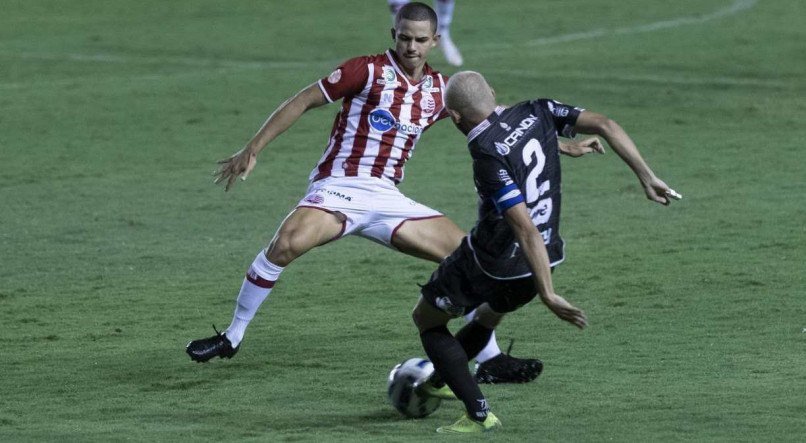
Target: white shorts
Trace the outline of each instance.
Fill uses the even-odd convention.
[[[343,222],[343,229],[338,237],[354,234],[374,241],[392,248],[391,239],[403,223],[409,220],[427,219],[444,216],[440,212],[409,199],[392,184],[379,178],[365,177],[330,177],[311,183],[304,198],[298,203],[297,207],[310,207],[333,213],[337,212],[342,214],[347,218]]]

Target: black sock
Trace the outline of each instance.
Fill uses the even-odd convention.
[[[432,328],[421,333],[420,335],[423,346],[437,373],[465,405],[470,418],[479,421],[483,421],[487,418],[488,409],[487,402],[468,368],[468,357],[458,340],[450,332],[445,325]]]
[[[459,342],[466,353],[469,359],[473,359],[482,351],[489,341],[493,333],[493,329],[490,329],[476,321],[471,321],[456,333],[456,338]]]

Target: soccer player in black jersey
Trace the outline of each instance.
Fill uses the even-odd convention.
[[[444,382],[465,405],[467,412],[454,424],[439,428],[438,432],[484,432],[500,426],[500,421],[490,412],[487,402],[468,368],[468,362],[483,346],[504,315],[521,307],[538,295],[547,308],[560,318],[580,328],[587,326],[586,314],[553,291],[551,269],[564,260],[564,243],[559,234],[561,183],[558,136],[573,137],[575,132],[600,135],[635,173],[650,200],[666,205],[679,195],[658,179],[643,159],[633,142],[618,124],[602,115],[547,99],[531,100],[506,108],[496,105],[494,93],[480,74],[466,71],[455,74],[448,83],[446,97],[448,110],[456,126],[467,135],[477,191],[480,197],[478,222],[456,251],[442,262],[424,287],[413,314],[425,351],[435,366],[437,375],[425,387],[426,391],[445,391],[441,386]],[[446,327],[448,321],[475,309],[475,318],[453,336]]]

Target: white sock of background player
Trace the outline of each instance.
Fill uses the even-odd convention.
[[[451,24],[455,5],[454,0],[435,0],[434,4],[434,8],[438,18],[438,34],[441,34],[441,38],[440,47],[448,63],[454,66],[461,66],[463,63],[463,57],[450,36],[450,24]],[[394,25],[395,16],[399,9],[408,3],[408,0],[387,0],[389,7],[393,24]]]
[[[463,58],[459,50],[452,40],[450,33],[450,27],[452,20],[455,5],[453,0],[435,0],[435,12],[437,13],[439,26],[438,31],[441,36],[440,46],[447,62],[454,66],[461,66],[463,63]]]

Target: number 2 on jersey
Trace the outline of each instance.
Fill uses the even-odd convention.
[[[526,182],[526,197],[527,205],[531,206],[531,204],[537,201],[535,205],[530,208],[530,215],[533,221],[536,226],[548,222],[552,211],[552,204],[551,197],[538,201],[540,197],[549,191],[551,182],[547,180],[538,184],[538,179],[545,166],[546,159],[540,142],[536,139],[531,139],[524,147],[522,153],[524,164],[529,168],[536,159],[536,162],[528,174]]]

